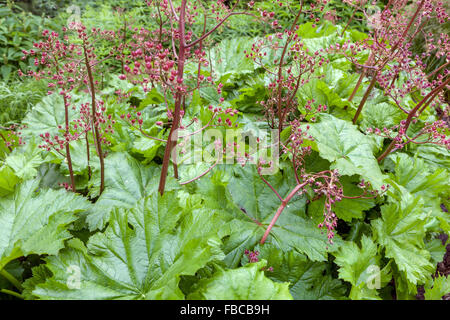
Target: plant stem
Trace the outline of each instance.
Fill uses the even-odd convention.
[[[20,292],[21,290],[22,292],[23,288],[21,284],[20,281],[19,281],[12,275],[4,269],[3,268],[0,272],[0,275],[7,279],[10,283],[14,285]]]
[[[6,294],[10,295],[23,300],[25,299],[22,295],[16,292],[6,289],[0,289],[0,292]]]
[[[402,42],[403,40],[406,36],[414,21],[419,13],[421,9],[425,3],[425,0],[422,0],[420,4],[418,6],[413,16],[410,20],[408,25],[405,29],[401,37],[394,46],[394,47],[391,48],[391,53],[395,53],[394,52]]]
[[[261,240],[260,239],[260,244],[264,244],[271,230],[275,224],[277,220],[289,202],[295,195],[299,190],[308,184],[308,182],[304,182],[304,183],[298,185],[290,192],[286,198],[282,200],[282,202],[277,211],[266,230]]]
[[[73,170],[71,156],[70,150],[69,141],[66,140],[65,148],[66,150],[66,156],[68,164],[69,173],[71,181],[72,189],[73,192],[76,192],[76,188]],[[65,136],[68,137],[70,132],[69,131],[69,118],[68,103],[67,98],[64,94],[63,102],[64,100],[65,116]],[[58,75],[60,71],[59,67],[59,63],[57,57],[55,56],[54,58],[56,71],[57,71]]]
[[[92,174],[90,164],[90,149],[88,135],[88,131],[86,131],[86,135],[85,137],[86,143],[87,159],[88,177],[90,180]]]
[[[362,100],[361,101],[356,113],[353,119],[353,124],[356,124],[358,118],[367,99],[374,87],[376,82],[377,75],[382,71],[389,61],[395,58],[395,51],[400,45],[403,41],[412,25],[423,6],[426,1],[422,0],[418,6],[413,16],[410,20],[407,26],[403,32],[400,38],[390,50],[390,54],[381,64],[376,70],[372,80]],[[390,1],[388,5],[391,3]]]
[[[6,146],[8,141],[7,140],[1,132],[0,134],[0,138],[1,137],[3,141],[4,139],[5,144]],[[8,149],[11,153],[12,151],[12,150],[11,146],[7,146]]]
[[[175,104],[174,117],[172,125],[167,142],[165,150],[164,155],[158,190],[161,195],[165,194],[164,193],[167,176],[168,169],[171,156],[172,150],[176,145],[178,139],[178,135],[177,130],[179,126],[181,106],[183,95],[180,90],[178,90],[175,97]],[[178,67],[178,71],[177,78],[183,80],[184,67],[185,61],[185,44],[185,24],[186,0],[182,0],[180,11],[179,22],[179,40]]]
[[[348,27],[352,21],[356,13],[357,9],[355,8],[352,14],[352,15],[348,21],[341,34],[341,38],[343,36]]]
[[[281,55],[279,64],[278,69],[278,76],[277,74],[279,84],[277,94],[278,95],[277,108],[279,123],[278,129],[279,137],[281,137],[281,133],[283,129],[283,124],[284,120],[283,119],[284,115],[281,107],[282,105],[282,80],[281,82],[284,59],[286,54],[288,46],[292,39],[294,30],[297,23],[303,10],[303,1],[301,1],[301,6],[291,26],[290,30],[290,34],[286,41]]]
[[[418,103],[414,109],[409,112],[404,128],[405,132],[406,132],[410,125],[416,113],[422,106],[426,107],[439,93],[442,89],[446,87],[446,85],[450,82],[450,78],[448,78],[445,82],[433,90]],[[383,154],[379,156],[377,160],[379,163],[384,160],[385,157],[390,154],[390,153],[394,148],[396,143],[395,138],[383,153]],[[423,112],[424,108],[422,108]]]
[[[97,121],[96,112],[96,102],[95,89],[92,71],[90,63],[87,52],[86,44],[84,42],[83,47],[84,55],[85,59],[85,63],[88,75],[89,83],[91,94],[92,102],[91,100],[92,108],[92,118],[94,129],[94,134],[93,132],[94,140],[98,153],[100,164],[101,178],[99,195],[101,195],[104,189],[104,159],[101,144],[100,134]]]
[[[362,71],[357,83],[354,89],[351,94],[351,95],[348,99],[349,102],[351,102],[354,98],[365,76],[366,76],[367,70],[365,67]],[[369,55],[367,62],[369,65],[373,62],[372,61],[373,54]],[[344,109],[346,109],[345,107]]]
[[[375,74],[372,79],[369,86],[366,91],[361,101],[353,119],[353,124],[356,124],[358,118],[361,112],[363,107],[369,96],[375,85],[376,81],[376,77],[377,75]]]
[[[71,157],[69,141],[66,140],[65,148],[66,150],[66,155],[71,182],[73,192],[76,192],[76,189],[74,176]],[[69,135],[69,119],[68,108],[67,99],[64,95],[65,118],[65,127],[66,137],[70,136]]]

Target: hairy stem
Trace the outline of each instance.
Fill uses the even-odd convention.
[[[66,140],[65,146],[66,152],[66,157],[68,164],[69,173],[71,182],[72,191],[76,193],[76,189],[74,176],[71,157],[69,142],[69,141]],[[63,103],[64,101],[65,119],[65,133],[66,139],[69,135],[69,119],[68,102],[66,97],[64,94]],[[55,56],[54,58],[56,71],[57,71],[58,75],[60,71],[59,68],[59,63],[57,57]]]
[[[8,142],[7,140],[1,132],[0,134],[0,138],[1,136],[2,140],[4,140],[6,146]],[[7,146],[8,149],[11,153],[12,151],[12,150],[11,146]]]
[[[348,99],[349,102],[351,102],[354,98],[358,90],[361,85],[363,80],[367,73],[367,69],[365,68],[363,68],[363,69],[357,83],[350,96]],[[373,55],[371,54],[368,59],[367,62],[369,65],[371,64],[373,59],[372,60]]]
[[[357,9],[358,8],[355,8],[352,14],[352,15],[348,21],[341,34],[341,37],[344,36],[345,32],[352,21],[356,13]]]
[[[88,131],[86,131],[85,139],[86,141],[87,160],[88,176],[89,179],[91,179],[92,171],[91,173],[90,160],[90,148],[88,136]]]

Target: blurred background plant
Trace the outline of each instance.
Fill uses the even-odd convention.
[[[24,81],[16,80],[12,83],[0,82],[0,125],[5,127],[20,122],[28,111],[46,95],[47,91],[47,85],[45,81],[35,81],[28,79]]]
[[[39,36],[44,27],[51,24],[50,20],[43,17],[34,15],[11,1],[0,4],[0,71],[1,79],[6,82],[10,81],[17,77],[17,72],[18,68],[26,68],[29,64],[28,60],[22,62],[22,49],[32,47],[33,43]]]

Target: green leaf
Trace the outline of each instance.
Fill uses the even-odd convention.
[[[448,168],[450,167],[450,151],[445,148],[445,147],[432,144],[423,144],[417,145],[413,144],[411,147],[412,151],[417,152],[419,158],[423,158],[429,166]]]
[[[221,242],[218,233],[221,223],[217,213],[200,209],[183,212],[173,192],[166,192],[162,198],[156,193],[140,201],[132,210],[115,209],[105,233],[98,233],[91,237],[86,247],[78,240],[73,240],[68,243],[68,247],[57,256],[46,258],[47,266],[54,275],[44,283],[37,285],[32,294],[42,299],[181,299],[185,298],[178,286],[181,275],[193,275],[210,262],[223,259],[223,254],[220,249]],[[79,286],[71,282],[71,274],[67,272],[69,267],[79,275]]]
[[[137,152],[143,155],[146,159],[144,163],[145,164],[149,163],[153,160],[156,155],[159,148],[162,144],[162,142],[152,139],[150,139],[142,136],[140,137],[134,141],[133,146],[133,151]]]
[[[43,97],[41,102],[35,105],[31,111],[26,116],[22,123],[26,124],[26,128],[22,130],[24,136],[35,137],[39,137],[39,135],[48,132],[50,135],[59,134],[58,124],[64,126],[65,122],[65,111],[63,98],[58,94],[53,94],[48,96]],[[75,119],[76,117],[77,111],[69,107],[69,119]]]
[[[238,38],[226,39],[222,41],[210,51],[209,57],[211,62],[211,67],[218,79],[218,81],[224,84],[232,81],[241,75],[250,73],[254,71],[254,67],[253,62],[245,57],[244,49],[250,50],[250,46],[249,44],[251,39],[243,37],[244,38]]]
[[[314,262],[309,260],[305,255],[292,251],[284,251],[271,244],[265,244],[261,246],[259,245],[254,249],[259,252],[259,258],[267,260],[267,264],[272,271],[266,271],[266,276],[275,281],[282,282],[289,282],[290,292],[295,300],[330,300],[339,299],[344,296],[346,289],[341,281],[332,277],[328,269],[329,265],[323,262]]]
[[[387,102],[376,101],[380,99],[375,99],[375,101],[370,101],[366,103],[362,111],[362,117],[363,119],[360,125],[363,130],[370,128],[380,128],[381,130],[384,128],[390,128],[397,124],[407,116],[397,107]]]
[[[90,230],[100,229],[104,228],[110,217],[111,211],[115,208],[131,208],[141,199],[153,193],[158,187],[160,169],[155,165],[145,166],[141,165],[138,161],[126,153],[114,153],[105,159],[105,190],[95,204],[94,210],[90,212],[86,219],[89,226]],[[170,190],[174,188],[169,177],[166,190]]]
[[[370,238],[363,236],[361,240],[361,248],[359,248],[355,242],[346,242],[341,246],[339,250],[335,255],[336,258],[335,263],[340,266],[339,273],[339,277],[351,283],[352,285],[357,286],[363,282],[367,282],[367,270],[370,266],[378,263],[377,254],[377,246]]]
[[[3,270],[16,279],[19,283],[22,282],[22,281],[24,270],[20,261],[16,260],[8,264]],[[14,288],[14,284],[4,276],[5,275],[0,274],[0,289],[6,289],[17,290],[15,289]]]
[[[16,176],[24,180],[28,180],[34,178],[37,174],[37,168],[41,164],[42,160],[41,155],[40,156],[41,150],[33,143],[29,143],[24,147],[19,149],[15,149],[13,153],[8,156],[5,160],[5,162],[9,167],[13,169]]]
[[[156,88],[154,87],[148,92],[145,99],[141,101],[140,105],[139,106],[140,109],[152,104],[160,104],[164,103],[164,96],[160,94]]]
[[[425,289],[425,300],[442,300],[442,297],[450,293],[450,277],[441,276],[435,278],[432,284],[432,287],[429,287]]]
[[[4,196],[14,191],[14,187],[20,180],[14,173],[12,169],[7,166],[2,166],[0,169],[0,196]]]
[[[426,250],[430,251],[431,259],[433,265],[436,265],[442,261],[445,255],[446,251],[446,246],[442,244],[442,242],[439,238],[435,238],[433,239],[425,242]]]
[[[266,261],[261,261],[256,263],[252,263],[240,268],[232,270],[219,270],[212,278],[205,280],[201,280],[196,291],[187,297],[188,299],[201,300],[292,300],[292,296],[289,292],[289,285],[286,283],[276,283],[266,277],[261,269],[267,265]]]
[[[391,177],[394,182],[390,182],[391,184],[395,183],[404,187],[407,191],[413,195],[424,199],[424,210],[431,211],[432,217],[426,227],[431,230],[438,231],[437,227],[441,224],[438,220],[442,219],[450,223],[450,219],[449,215],[444,213],[440,207],[441,201],[441,197],[446,199],[445,193],[448,193],[450,189],[450,176],[447,170],[443,168],[429,168],[423,159],[416,157],[415,159],[403,153],[394,153],[388,157],[395,163],[394,172]]]
[[[356,243],[347,241],[340,247],[339,251],[335,254],[336,258],[335,262],[339,267],[339,278],[347,281],[352,284],[352,289],[350,295],[351,299],[371,299],[379,300],[380,298],[376,290],[379,289],[390,281],[391,275],[388,273],[389,265],[382,272],[380,264],[380,258],[378,255],[377,245],[369,238],[364,235],[361,240],[361,245],[360,249]]]
[[[260,104],[257,103],[257,101],[261,101],[267,94],[266,89],[263,83],[258,83],[258,82],[249,87],[240,88],[238,92],[239,93],[238,97],[229,102],[236,108],[236,109],[243,112],[252,113],[260,113],[263,109]]]
[[[73,193],[69,193],[64,190],[41,190],[38,194],[36,191],[39,185],[39,180],[29,180],[16,187],[14,194],[0,200],[0,224],[2,228],[0,235],[0,270],[10,261],[19,257],[31,254],[57,254],[60,249],[64,247],[63,241],[71,237],[66,227],[76,219],[76,213],[89,209],[89,203],[82,197]]]
[[[389,156],[395,162],[395,175],[393,178],[396,182],[406,188],[411,193],[429,199],[435,198],[440,193],[448,190],[450,186],[450,176],[447,170],[441,168],[430,170],[423,159],[415,159],[404,153],[396,153]]]
[[[300,25],[297,32],[299,36],[303,38],[308,39],[318,38],[335,34],[337,29],[337,27],[328,22],[326,22],[316,27],[313,27],[314,22],[309,22],[304,24]]]
[[[389,203],[381,206],[381,218],[372,221],[374,237],[378,244],[384,247],[386,251],[386,257],[393,258],[398,268],[404,275],[409,282],[414,285],[424,283],[430,274],[434,272],[434,267],[430,260],[430,254],[424,247],[425,225],[427,222],[430,213],[424,210],[424,202],[421,197],[413,196],[405,191]]]
[[[383,183],[384,178],[372,151],[374,147],[373,141],[357,130],[357,127],[348,122],[327,114],[320,114],[320,122],[311,124],[310,133],[315,139],[320,156],[332,163],[331,169],[337,169],[341,175],[346,175],[350,176],[355,174],[359,175],[372,184],[374,188],[379,189]]]
[[[53,275],[52,274],[48,268],[43,264],[42,264],[32,268],[32,277],[28,278],[22,285],[23,286],[23,290],[22,294],[26,300],[35,300],[37,297],[32,294],[32,292],[38,284],[43,283],[44,283],[46,279],[51,277]]]

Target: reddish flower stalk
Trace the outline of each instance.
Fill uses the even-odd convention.
[[[73,192],[76,192],[76,188],[73,170],[69,143],[68,142],[65,144],[67,163],[68,161],[68,166],[71,183],[71,188]],[[66,136],[69,136],[69,120],[68,107],[68,103],[66,98],[64,95],[65,115],[65,124]]]
[[[366,76],[367,70],[368,69],[364,68],[363,69],[357,83],[348,100],[350,102],[353,100],[358,90],[361,85],[364,78]],[[370,55],[367,62],[370,65],[372,62],[372,55]],[[347,105],[346,107],[343,109],[347,109]]]
[[[178,138],[177,130],[179,126],[180,120],[181,103],[183,98],[182,94],[179,89],[176,94],[175,100],[175,104],[174,117],[171,129],[169,133],[168,141],[166,145],[163,161],[158,190],[161,195],[163,195],[165,187],[166,182],[169,163],[172,154],[172,150],[176,145]],[[180,83],[184,82],[183,81],[183,77],[185,60],[185,49],[186,41],[185,28],[186,0],[182,0],[180,9],[179,24],[179,40],[178,63],[178,71],[177,78]]]
[[[325,195],[324,220],[318,227],[321,228],[325,227],[327,230],[327,237],[330,244],[332,244],[335,233],[334,230],[337,225],[337,218],[335,214],[332,210],[333,204],[342,200],[343,199],[368,199],[378,197],[378,191],[367,191],[371,184],[363,181],[358,186],[363,189],[363,194],[356,196],[345,196],[343,193],[343,188],[339,181],[339,175],[337,170],[332,171],[329,170],[313,174],[302,174],[303,182],[296,185],[285,198],[282,198],[274,188],[268,182],[264,180],[281,201],[281,203],[266,230],[259,244],[264,244],[272,229],[280,216],[294,196],[304,194],[308,185],[312,187],[317,196],[312,201],[316,200]],[[381,189],[383,192],[387,190],[387,187],[383,185]]]
[[[176,77],[176,81],[179,87],[175,92],[174,96],[175,102],[174,104],[173,119],[166,145],[164,154],[158,190],[161,195],[164,193],[169,165],[172,155],[176,155],[176,150],[178,138],[178,129],[180,128],[182,116],[182,107],[187,91],[184,87],[184,66],[186,62],[188,50],[198,44],[200,47],[199,53],[201,53],[204,40],[226,22],[226,20],[232,16],[243,14],[251,14],[246,12],[234,12],[239,2],[238,0],[233,7],[213,28],[206,32],[205,27],[202,35],[198,38],[188,43],[188,38],[185,30],[187,14],[187,0],[182,0],[178,15],[171,1],[168,2],[170,6],[169,11],[172,16],[171,21],[174,20],[178,22],[178,28],[177,32],[178,42],[178,54],[173,54],[176,61],[177,70]],[[200,69],[197,75],[197,89],[199,86],[199,80],[201,80]],[[174,169],[175,177],[178,177],[176,164],[174,161]],[[163,83],[168,86],[164,79],[162,79]],[[221,93],[220,86],[217,92]],[[212,78],[207,80],[212,83]],[[175,32],[171,29],[172,34]],[[206,27],[206,17],[205,19],[205,25]],[[190,32],[189,38],[192,36]],[[219,123],[222,120],[218,119]]]
[[[282,108],[282,90],[283,88],[282,75],[284,64],[284,60],[288,47],[290,44],[294,35],[294,31],[303,10],[303,1],[301,1],[301,6],[291,26],[288,38],[283,49],[280,60],[278,70],[278,104],[277,108],[278,112],[279,124],[278,128],[279,134],[279,138],[283,129],[283,124],[284,120],[283,115],[286,112]],[[297,90],[294,91],[293,96],[295,96],[295,93],[298,89],[298,83],[297,85]]]
[[[357,124],[356,123],[363,108],[376,83],[377,83],[377,78],[380,73],[386,66],[389,62],[393,61],[397,57],[398,53],[396,53],[397,48],[404,42],[409,31],[425,3],[425,0],[422,0],[417,7],[416,11],[410,19],[408,24],[404,30],[395,44],[391,48],[389,52],[385,58],[381,60],[375,62],[375,66],[380,63],[377,67],[374,72],[373,77],[358,107],[353,120],[353,124]],[[386,13],[389,8],[389,3],[383,11],[382,15]],[[375,39],[375,43],[378,43],[377,38]],[[360,82],[356,85],[359,86]],[[375,33],[376,38],[376,32]]]
[[[426,88],[428,84],[424,83],[422,74],[418,75],[414,68],[418,69],[423,68],[421,61],[416,56],[416,67],[411,67],[408,61],[412,60],[411,53],[409,50],[415,37],[421,32],[427,21],[431,19],[433,11],[439,19],[439,23],[444,23],[448,17],[441,9],[442,3],[434,3],[425,0],[421,0],[418,4],[414,13],[409,17],[402,12],[407,2],[398,3],[391,0],[377,19],[375,19],[374,30],[369,38],[373,43],[363,40],[363,46],[369,49],[371,53],[371,57],[376,57],[375,62],[370,64],[375,67],[373,77],[360,103],[353,119],[355,125],[363,108],[373,89],[377,83],[384,89],[387,96],[393,97],[391,93],[392,90],[401,90],[400,95],[404,96],[407,91],[412,89],[413,87],[397,89],[395,85],[401,71],[407,72],[414,82],[420,88]],[[428,44],[429,40],[426,38],[427,45],[431,48],[436,47],[432,44]],[[387,42],[393,44],[390,49],[384,44]],[[359,80],[354,91],[360,86],[361,82]],[[430,48],[425,55],[430,55]],[[391,68],[384,68],[389,64]],[[441,43],[440,39],[437,43]],[[411,29],[415,26],[414,30]],[[399,105],[398,101],[395,102]]]
[[[4,135],[0,132],[0,137],[4,142],[10,152],[12,152],[12,150],[13,150],[11,146],[8,142]]]
[[[100,190],[99,195],[101,195],[104,189],[105,174],[104,167],[104,157],[101,144],[101,138],[99,128],[99,124],[97,118],[97,103],[94,82],[92,72],[91,62],[88,56],[88,51],[84,38],[83,40],[83,51],[85,60],[85,64],[88,76],[89,85],[91,96],[92,118],[92,122],[94,129],[94,142],[97,152],[99,158],[100,166],[100,173],[101,177],[100,182]],[[87,150],[89,151],[89,147]],[[88,155],[89,158],[89,152]]]
[[[298,185],[284,198],[283,198],[279,207],[267,228],[261,240],[260,239],[260,244],[264,244],[269,234],[279,217],[286,207],[292,198],[303,188],[308,184],[308,181]]]
[[[430,104],[435,98],[446,86],[446,85],[450,83],[450,77],[436,88],[429,93],[417,104],[415,108],[410,111],[406,120],[403,126],[402,125],[402,129],[405,133],[408,129],[414,118],[418,117],[420,113],[417,114],[421,107],[423,113],[424,108]],[[394,139],[389,145],[385,151],[377,158],[378,162],[383,161],[394,149],[398,143],[397,139]],[[399,138],[401,136],[399,132]]]
[[[69,92],[73,90],[77,77],[72,59],[76,47],[66,42],[66,38],[60,39],[59,33],[44,30],[42,36],[46,40],[34,44],[36,50],[23,51],[25,56],[35,56],[35,66],[44,66],[45,70],[37,71],[38,72],[28,71],[27,74],[37,79],[46,78],[52,81],[47,87],[54,88],[58,87],[61,91],[58,93],[63,96],[64,110],[64,139],[59,139],[57,135],[54,142],[50,140],[50,135],[47,133],[41,135],[46,144],[39,146],[49,152],[52,148],[66,158],[70,177],[72,191],[76,193],[76,188],[71,155],[70,150],[70,141],[77,139],[77,135],[70,134],[70,120],[69,116],[70,96]],[[65,154],[61,152],[64,146]],[[52,94],[53,90],[47,93]]]

